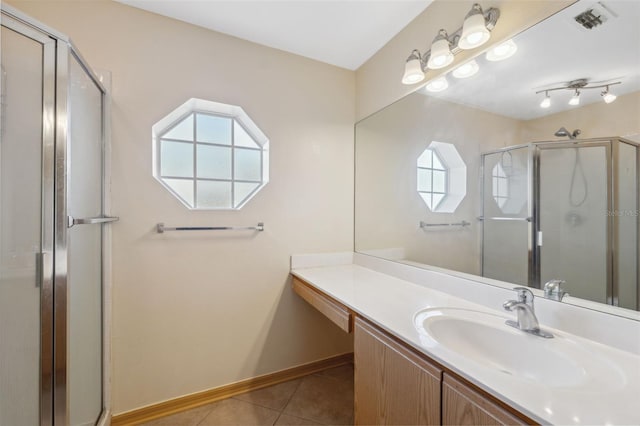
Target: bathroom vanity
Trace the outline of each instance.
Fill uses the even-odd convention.
[[[542,329],[555,335],[549,339],[525,333],[504,323],[515,315],[502,310],[502,303],[516,296],[511,289],[484,285],[462,278],[358,254],[345,253],[334,255],[292,257],[293,290],[343,330],[354,335],[355,389],[355,424],[639,424],[640,415],[634,408],[640,389],[640,321],[613,315],[535,297],[536,309]]]

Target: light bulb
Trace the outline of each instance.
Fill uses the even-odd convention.
[[[478,72],[479,68],[478,64],[475,60],[471,60],[455,69],[452,73],[454,77],[459,78],[466,78],[470,77],[474,75]]]
[[[605,91],[602,92],[601,95],[602,96],[604,101],[608,104],[613,102],[616,100],[617,96],[613,94],[609,91],[609,87],[607,86]]]
[[[547,92],[545,96],[545,97],[540,104],[540,107],[543,108],[549,108],[551,105],[551,101],[550,97]]]
[[[490,33],[487,28],[485,18],[482,9],[479,4],[475,3],[465,19],[462,30],[461,36],[458,44],[458,48],[466,50],[475,48],[487,42],[490,37]]]
[[[517,50],[517,46],[513,40],[509,40],[496,46],[492,48],[488,51],[486,55],[486,59],[490,61],[500,61],[508,58],[514,55]]]
[[[407,60],[405,66],[405,71],[402,79],[402,83],[406,85],[414,84],[419,82],[423,80],[425,76],[422,70],[421,61],[420,62],[419,52],[413,51],[411,55]]]
[[[426,86],[426,90],[430,92],[439,92],[444,90],[448,88],[448,82],[444,76],[443,76],[430,81]]]
[[[450,45],[447,36],[446,31],[440,29],[439,35],[434,40],[431,47],[429,59],[426,66],[431,69],[439,69],[448,66],[454,60],[454,56],[450,49]]]
[[[579,105],[580,101],[580,92],[576,90],[575,94],[573,96],[569,101],[569,105],[575,106]]]

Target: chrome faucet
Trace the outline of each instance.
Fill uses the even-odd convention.
[[[541,337],[548,338],[553,338],[552,334],[540,329],[538,321],[534,311],[534,295],[528,288],[522,287],[516,287],[513,289],[517,294],[517,300],[509,300],[503,303],[504,309],[508,311],[516,311],[517,317],[517,321],[507,320],[506,324],[528,333]]]
[[[567,281],[554,279],[547,282],[544,286],[544,297],[553,300],[562,301],[563,297],[569,294],[561,287]]]

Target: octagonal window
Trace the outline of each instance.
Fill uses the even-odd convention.
[[[417,190],[421,198],[432,212],[454,212],[466,194],[466,166],[453,144],[432,141],[417,159]]]
[[[240,107],[197,99],[191,99],[152,126],[154,146],[154,177],[189,209],[241,209],[268,181],[268,140],[264,134]]]
[[[509,198],[509,180],[501,164],[497,163],[494,167],[492,171],[492,194],[496,202],[501,209],[504,209],[505,204]]]
[[[520,214],[527,203],[528,189],[527,148],[519,148],[511,151],[505,151],[500,154],[500,160],[495,164],[491,170],[491,194],[495,202],[501,211],[506,214]]]
[[[427,148],[418,159],[418,178],[417,189],[424,201],[431,210],[436,210],[447,194],[448,184],[448,170],[444,165],[437,152],[433,149]]]

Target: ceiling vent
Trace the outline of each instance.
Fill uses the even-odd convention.
[[[598,2],[588,8],[588,9],[574,17],[574,20],[584,28],[590,30],[608,21],[609,19],[617,16],[610,8],[601,2]]]

